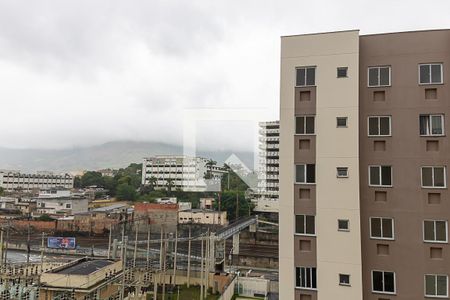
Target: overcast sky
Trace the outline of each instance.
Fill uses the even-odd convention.
[[[57,148],[92,145],[115,140],[137,140],[182,143],[182,121],[185,110],[224,109],[224,121],[228,110],[255,109],[255,113],[262,118],[277,119],[279,95],[279,54],[280,36],[285,35],[360,28],[361,34],[421,29],[450,28],[450,0],[418,1],[413,0],[343,1],[330,0],[300,1],[190,0],[100,1],[90,0],[64,1],[0,0],[0,146],[11,147]],[[224,126],[225,122],[212,122],[209,130],[202,129],[201,147],[216,148],[252,149],[253,145],[248,145],[250,130],[239,128],[252,123],[236,122],[236,126]]]

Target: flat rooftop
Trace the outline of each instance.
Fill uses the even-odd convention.
[[[92,260],[82,261],[74,265],[58,270],[54,270],[56,271],[52,273],[60,274],[77,275],[88,275],[93,273],[101,269],[114,263],[113,261],[100,259],[98,260]]]

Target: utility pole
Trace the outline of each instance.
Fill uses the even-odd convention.
[[[188,245],[188,256],[187,273],[187,286],[189,289],[190,285],[190,278],[191,260],[191,225],[189,225]]]
[[[150,226],[151,225],[147,224],[148,233],[147,238],[147,246],[146,261],[146,265],[148,269],[150,268],[150,264],[149,260],[150,254],[150,245],[151,233]]]
[[[175,289],[176,285],[176,276],[177,260],[177,256],[178,238],[178,229],[177,227],[175,234],[175,241],[174,254],[174,258],[173,275],[173,290]]]
[[[135,226],[135,244],[133,258],[133,267],[136,267],[137,249],[138,232],[139,230],[139,223],[136,223]]]
[[[201,261],[200,274],[201,278],[200,279],[200,300],[203,300],[203,294],[204,296],[203,290],[204,284],[203,280],[204,274],[203,270],[204,262],[204,246],[203,248],[204,243],[203,236],[201,236]]]
[[[235,219],[237,220],[239,217],[239,193],[237,190],[236,195],[236,214]]]
[[[109,230],[109,238],[108,245],[107,258],[110,259],[111,249],[112,232],[112,226],[110,223]]]
[[[163,262],[163,286],[162,295],[162,299],[165,299],[166,285],[166,276],[167,258],[167,254],[168,242],[167,233],[164,229],[164,244],[163,251],[164,249]]]
[[[123,248],[122,255],[122,278],[120,294],[120,300],[124,300],[125,281],[125,279],[127,271],[126,261],[127,257],[127,247],[128,237],[125,237],[124,240],[124,244],[122,244],[122,250]]]
[[[2,226],[0,234],[0,270],[3,265],[3,249],[4,251],[3,238],[4,230]]]
[[[28,227],[27,240],[27,263],[26,261],[27,269],[28,269],[30,258],[30,223],[28,223]]]
[[[205,282],[204,294],[204,298],[205,300],[208,294],[208,287],[209,263],[209,230],[208,228],[207,238],[205,242],[206,245],[205,262],[204,276]]]
[[[7,263],[8,247],[9,246],[8,243],[9,239],[10,225],[8,221],[8,225],[6,235],[6,240],[4,256],[4,263],[5,267]]]
[[[44,249],[44,232],[42,232],[41,243],[41,273],[43,273],[43,265]]]

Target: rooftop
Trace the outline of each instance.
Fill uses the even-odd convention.
[[[101,269],[114,263],[115,262],[108,260],[101,259],[97,260],[82,260],[79,262],[75,264],[69,266],[65,268],[55,270],[53,273],[59,274],[78,275],[88,275],[93,273]]]

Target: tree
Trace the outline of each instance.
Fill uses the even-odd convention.
[[[227,216],[229,220],[234,220],[237,218],[236,213],[236,206],[239,202],[239,217],[247,216],[253,212],[254,206],[249,199],[245,199],[245,193],[241,191],[226,191],[221,194],[221,211],[227,211]],[[218,209],[218,201],[215,201],[214,205],[216,210]]]
[[[206,166],[207,170],[204,176],[204,179],[211,179],[213,177],[212,172],[212,167],[217,164],[217,162],[211,159],[206,163]]]
[[[135,188],[132,186],[125,183],[123,183],[118,185],[116,191],[116,195],[117,199],[124,200],[132,201],[136,200],[138,195]]]
[[[249,188],[247,184],[226,164],[225,163],[224,168],[228,173],[229,174],[224,174],[222,177],[221,183],[222,191],[245,191]]]
[[[166,181],[166,186],[168,194],[169,196],[172,192],[173,184],[173,179],[169,178]]]
[[[102,175],[100,172],[92,171],[87,171],[81,178],[81,187],[96,186],[104,187],[104,180]]]
[[[74,188],[80,188],[82,187],[81,178],[80,176],[75,176],[74,179]]]
[[[49,216],[50,215],[44,214],[40,216],[36,219],[39,221],[54,221],[54,219]]]

